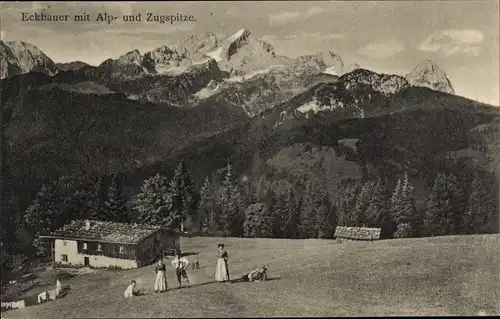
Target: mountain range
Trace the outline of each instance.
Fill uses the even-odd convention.
[[[105,92],[120,92],[132,99],[151,101],[155,103],[167,103],[180,107],[194,106],[212,97],[219,102],[227,102],[241,106],[251,116],[293,97],[320,83],[335,82],[338,77],[361,68],[356,64],[346,67],[341,57],[332,50],[295,58],[276,55],[273,46],[254,37],[248,29],[242,29],[229,37],[221,38],[212,33],[206,33],[199,36],[191,36],[171,46],[164,45],[142,55],[138,50],[129,51],[116,59],[107,59],[98,66],[94,67],[79,61],[63,64],[56,64],[35,46],[18,41],[2,43],[2,58],[1,78],[36,71],[51,75],[59,73],[52,81],[67,81],[67,71],[73,71],[88,78],[88,82],[96,82],[96,93],[102,93],[97,87],[101,88]],[[428,87],[435,90],[453,94],[454,90],[445,73],[432,61],[424,61],[405,76],[385,77],[379,88],[393,90],[387,86],[395,85],[400,88],[411,86]],[[252,83],[249,90],[241,90],[241,82]],[[369,82],[373,79],[360,79],[356,80]],[[397,83],[386,82],[389,78]]]
[[[56,63],[36,47],[20,41],[0,42],[2,106],[9,178],[8,183],[14,209],[22,210],[43,183],[67,174],[98,176],[118,172],[126,176],[129,192],[134,193],[143,179],[159,171],[169,174],[182,159],[191,169],[198,186],[206,176],[222,169],[230,158],[238,175],[251,175],[265,167],[285,178],[291,174],[314,174],[331,186],[346,178],[359,179],[367,173],[386,176],[391,182],[408,171],[421,187],[417,191],[422,193],[442,166],[442,162],[450,157],[498,174],[499,108],[454,95],[454,89],[446,74],[433,61],[423,61],[405,75],[381,74],[355,64],[346,66],[335,50],[294,58],[277,55],[271,45],[253,36],[249,30],[242,29],[229,37],[222,37],[212,33],[191,36],[177,43],[165,45],[143,54],[135,50],[93,66],[80,61]]]

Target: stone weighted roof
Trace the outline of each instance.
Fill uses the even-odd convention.
[[[105,243],[118,243],[135,244],[162,228],[159,226],[155,226],[139,224],[129,224],[105,221],[87,220],[74,220],[59,229],[46,236],[39,236],[42,238],[62,238],[83,239],[91,241],[97,241]]]
[[[354,227],[341,226],[337,226],[335,230],[334,238],[340,238],[356,240],[376,240],[380,239],[381,228]]]

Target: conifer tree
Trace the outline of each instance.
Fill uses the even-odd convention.
[[[229,214],[230,222],[230,235],[239,237],[243,235],[243,225],[245,218],[245,211],[246,205],[240,189],[240,186],[236,184],[237,185],[233,185],[230,196]]]
[[[243,221],[242,212],[244,204],[239,187],[234,183],[231,164],[228,163],[223,181],[219,191],[218,200],[218,204],[221,214],[220,213],[222,228],[228,237],[235,233],[241,232],[241,225]]]
[[[408,173],[405,173],[401,195],[401,213],[399,216],[399,220],[398,229],[404,229],[404,231],[400,231],[399,234],[403,234],[409,236],[416,232],[417,213],[415,205],[414,192],[414,188],[411,184],[408,177]],[[405,224],[405,226],[399,227],[399,224]]]
[[[262,207],[262,206],[266,206],[262,203],[256,203],[249,205],[245,211],[244,232],[244,236],[250,238],[254,237],[255,231],[255,222],[254,217],[257,211],[263,208]]]
[[[180,211],[177,207],[175,202],[175,198],[169,190],[169,184],[167,178],[157,173],[156,175],[144,181],[140,192],[134,199],[134,208],[139,214],[138,219],[141,223],[156,225],[161,225],[165,227],[177,229],[180,225],[182,218]]]
[[[283,234],[284,238],[299,238],[300,234],[300,212],[297,206],[294,193],[291,187],[287,191],[286,196],[284,199],[284,211],[285,217],[283,229]]]
[[[114,174],[112,178],[108,192],[108,195],[104,204],[104,214],[103,219],[105,220],[117,222],[122,222],[126,223],[129,222],[129,217],[127,211],[126,204],[126,200],[123,191],[122,186],[119,181],[118,175]]]
[[[229,202],[230,194],[234,184],[232,173],[232,168],[230,163],[228,163],[226,167],[226,172],[219,190],[218,199],[219,204],[222,206],[226,203]]]
[[[353,186],[349,187],[346,196],[346,207],[345,207],[347,215],[346,217],[348,226],[356,226],[357,219],[356,210],[355,210],[357,198],[361,189],[361,185],[351,185]]]
[[[493,218],[496,207],[495,199],[492,191],[487,182],[476,172],[471,187],[471,191],[468,202],[468,207],[465,215],[462,221],[462,228],[465,234],[475,234],[488,233],[492,231]]]
[[[273,238],[283,238],[284,233],[284,229],[286,218],[287,213],[285,205],[285,200],[283,195],[277,195],[277,199],[276,197],[272,209],[272,220]]]
[[[261,175],[258,180],[254,183],[254,189],[252,195],[252,203],[261,202],[263,201],[267,194],[267,182],[264,175]]]
[[[198,214],[197,215],[198,209],[199,195],[196,190],[190,174],[185,165],[182,161],[176,169],[173,177],[170,183],[170,188],[172,199],[178,206],[177,209],[182,213],[183,222],[189,218],[195,225],[199,225]]]
[[[450,211],[449,213],[451,217],[453,225],[448,234],[459,234],[464,233],[461,228],[463,220],[466,214],[467,208],[467,199],[465,196],[463,187],[460,180],[453,174],[449,174],[447,177],[447,188],[449,192],[450,200]]]
[[[356,225],[359,227],[366,224],[368,220],[366,215],[366,211],[370,204],[375,185],[373,181],[366,181],[361,187],[360,191],[357,197],[355,207],[354,209],[356,218]]]
[[[389,217],[389,213],[387,205],[388,199],[388,191],[386,187],[385,183],[380,177],[374,185],[372,196],[370,200],[369,205],[365,213],[367,225],[370,227],[381,227],[386,224],[387,220]]]
[[[212,183],[207,176],[201,189],[200,192],[199,215],[201,220],[200,228],[204,229],[212,229],[216,226],[215,219],[215,202]]]
[[[411,237],[412,233],[412,231],[411,227],[409,223],[402,223],[398,225],[397,228],[396,232],[394,234],[394,238],[407,238]]]
[[[314,192],[313,187],[314,187],[311,182],[307,182],[306,187],[302,196],[302,202],[300,222],[301,228],[301,238],[314,238],[318,235],[314,232],[316,224],[315,207],[313,192]]]
[[[402,207],[402,202],[403,184],[401,180],[402,179],[398,179],[396,186],[392,194],[390,201],[390,216],[396,225],[402,223],[403,221],[401,217]]]
[[[342,186],[335,202],[336,210],[336,221],[339,226],[348,226],[352,227],[355,226],[357,221],[355,208],[357,198],[360,188],[358,185],[345,185],[347,186]]]
[[[100,220],[104,217],[104,205],[105,199],[107,195],[106,184],[103,176],[99,176],[95,181],[91,190],[91,195],[89,198],[89,204],[90,210],[89,219]]]
[[[301,234],[302,238],[322,238],[331,232],[332,225],[329,221],[329,207],[327,197],[327,193],[320,187],[318,182],[315,180],[308,183],[304,197],[302,208],[301,223]]]
[[[267,206],[263,203],[256,203],[251,205],[245,210],[245,214],[244,231],[245,237],[262,238],[272,237],[272,216]]]
[[[329,238],[333,233],[333,229],[332,224],[330,220],[330,215],[328,199],[326,194],[319,194],[317,201],[316,215],[317,227],[317,238],[321,239],[322,238]]]
[[[90,205],[92,194],[90,193],[82,187],[78,187],[74,192],[65,196],[63,202],[63,214],[67,220],[81,219],[85,219],[90,217],[92,212]]]
[[[450,233],[453,228],[453,219],[450,213],[450,195],[447,186],[447,180],[445,174],[439,173],[436,178],[433,186],[430,192],[426,207],[424,219],[424,233],[428,236],[442,236]]]

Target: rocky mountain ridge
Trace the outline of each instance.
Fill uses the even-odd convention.
[[[274,120],[274,125],[280,125],[285,121],[293,120],[299,117],[303,117],[307,118],[311,115],[320,112],[327,112],[332,114],[336,119],[355,118],[361,118],[388,113],[396,110],[388,107],[393,97],[397,94],[408,88],[408,83],[402,76],[392,75],[380,74],[364,69],[357,69],[340,77],[336,82],[328,83],[321,83],[305,92],[296,96],[291,100],[283,104],[272,109],[268,114],[264,113],[263,116]]]
[[[405,75],[405,77],[409,84],[413,86],[427,87],[437,91],[439,91],[451,94],[455,94],[453,87],[445,72],[435,63],[429,60],[424,60],[413,69],[412,71]]]
[[[12,41],[8,42],[0,41],[0,79],[16,75],[24,74],[32,71],[45,73],[49,75],[53,75],[57,73],[58,69],[55,63],[39,49],[35,45],[20,41]]]
[[[115,92],[124,94],[131,99],[148,101],[155,103],[166,103],[180,107],[189,107],[210,103],[226,103],[243,108],[249,116],[254,116],[302,93],[321,83],[334,83],[342,76],[344,85],[349,92],[351,86],[365,85],[387,97],[408,86],[421,86],[453,94],[453,89],[445,73],[433,62],[426,60],[405,76],[385,76],[371,72],[358,72],[361,68],[355,63],[346,67],[342,58],[332,50],[299,57],[293,59],[275,54],[273,46],[257,38],[248,30],[243,28],[228,38],[208,32],[200,35],[192,35],[172,45],[164,45],[143,54],[136,50],[128,52],[116,59],[107,59],[96,67],[77,62],[52,66],[49,61],[45,64],[51,67],[43,72],[53,75],[59,71],[74,71],[71,77],[87,83],[96,82],[92,87],[101,87],[100,92]],[[30,62],[15,74],[37,70],[34,62]],[[34,46],[34,56],[46,56]],[[59,87],[71,90],[79,90],[74,86],[70,88],[66,84]],[[66,74],[55,81],[65,81]],[[318,103],[309,101],[311,108]],[[21,61],[21,55],[14,60]],[[338,97],[337,101],[342,101],[343,97]],[[324,105],[315,108],[321,109]]]

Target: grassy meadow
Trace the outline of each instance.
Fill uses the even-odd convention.
[[[182,237],[182,248],[185,252],[198,253],[201,269],[188,271],[193,287],[178,290],[175,280],[175,273],[171,267],[167,270],[169,291],[162,294],[152,292],[155,274],[153,265],[134,270],[108,271],[79,275],[68,280],[72,290],[64,298],[39,305],[9,311],[2,314],[2,318],[45,318],[134,317],[185,317],[312,316],[457,315],[500,314],[500,235],[478,235],[474,236],[451,236],[416,239],[387,240],[376,242],[351,242],[339,244],[332,240],[300,240]],[[229,264],[232,280],[264,264],[268,264],[270,281],[262,283],[213,283],[218,242],[224,243],[229,253]],[[146,294],[133,299],[124,299],[123,293],[129,282],[134,279]],[[187,257],[191,262],[196,258],[192,255]]]

